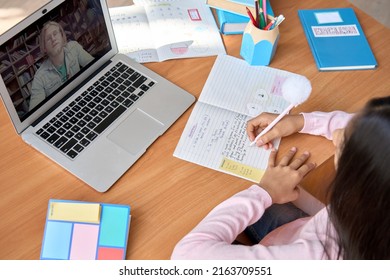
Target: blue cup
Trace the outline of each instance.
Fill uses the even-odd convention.
[[[264,30],[260,29],[253,25],[251,21],[249,22],[244,30],[240,52],[241,57],[247,61],[250,65],[263,66],[269,65],[276,51],[277,45],[279,38],[279,28],[275,27],[274,29],[268,30]]]

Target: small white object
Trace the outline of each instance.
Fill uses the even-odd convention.
[[[275,21],[275,26],[272,28],[275,28],[282,23],[285,19],[286,18],[282,15],[280,15],[279,17],[278,15],[276,22]]]
[[[253,117],[257,116],[258,114],[264,110],[262,105],[261,105],[257,103],[248,103],[247,106],[248,114]]]
[[[256,136],[255,140],[250,143],[250,146],[254,146],[258,139],[266,133],[280,121],[292,108],[297,106],[307,100],[312,90],[311,83],[306,77],[302,76],[291,76],[285,80],[283,84],[281,89],[282,91],[282,95],[290,104],[286,109],[265,128],[260,134]]]
[[[288,78],[287,78],[282,85],[281,89],[283,97],[289,102],[295,106],[301,104],[308,99],[312,90],[311,84],[310,82],[306,77],[302,76],[292,76]]]

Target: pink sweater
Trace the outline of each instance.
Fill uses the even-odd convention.
[[[257,185],[252,185],[249,189],[243,190],[220,204],[216,207],[188,234],[175,246],[171,259],[324,259],[328,258],[324,251],[324,244],[327,243],[327,251],[332,259],[337,258],[337,249],[335,241],[335,233],[333,228],[328,222],[327,208],[323,208],[314,216],[296,220],[280,227],[271,232],[258,244],[252,246],[238,245],[230,245],[247,226],[259,220],[267,207],[272,204],[271,198],[267,192]],[[304,113],[305,125],[301,132],[317,135],[321,135],[331,139],[333,130],[344,127],[353,115],[339,111],[328,113],[318,112]]]

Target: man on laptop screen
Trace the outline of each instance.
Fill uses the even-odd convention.
[[[82,46],[76,41],[69,41],[68,43],[64,30],[60,24],[53,21],[48,21],[43,27],[39,39],[41,54],[47,55],[47,59],[44,60],[34,76],[32,83],[29,107],[30,111],[33,108],[51,94],[70,78],[80,71],[80,68],[84,67],[93,60],[93,56],[84,50]]]
[[[105,0],[53,0],[8,31],[0,36],[0,94],[17,132],[24,141],[56,162],[98,191],[103,192],[109,189],[115,182],[146,150],[158,137],[166,131],[195,100],[193,96],[125,55],[119,54],[111,24],[111,20]]]

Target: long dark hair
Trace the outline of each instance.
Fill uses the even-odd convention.
[[[329,217],[338,236],[338,243],[339,247],[338,258],[349,259],[390,259],[390,96],[371,100],[359,114],[353,118],[345,131],[345,140],[338,163],[338,167],[335,178],[330,190],[329,207]]]

